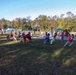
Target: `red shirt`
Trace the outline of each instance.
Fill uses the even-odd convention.
[[[30,34],[26,34],[25,36],[26,38],[30,37]]]
[[[63,35],[66,36],[66,32],[64,32]]]
[[[68,37],[70,38],[67,40],[71,43],[73,40],[73,36],[72,35]]]

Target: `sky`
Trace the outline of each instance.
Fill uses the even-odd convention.
[[[33,20],[40,15],[52,16],[56,15],[60,16],[61,14],[65,14],[69,11],[70,11],[74,14],[76,14],[76,0],[0,0],[0,19],[4,18],[8,20],[12,20],[16,18],[27,18],[29,15],[32,20]]]

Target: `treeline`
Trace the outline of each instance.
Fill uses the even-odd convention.
[[[61,14],[60,17],[56,15],[51,17],[52,16],[40,15],[34,20],[31,20],[30,17],[26,18],[17,18],[12,21],[7,20],[3,18],[3,19],[0,20],[0,28],[5,28],[12,27],[16,29],[29,30],[45,31],[55,30],[57,27],[70,30],[71,31],[76,31],[76,14],[75,16],[72,12],[68,12],[65,14]],[[66,14],[66,18],[65,16]]]

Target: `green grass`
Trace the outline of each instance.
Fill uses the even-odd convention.
[[[56,41],[52,44],[54,45],[51,45],[48,43],[44,45],[43,42],[45,40],[33,39],[33,42],[32,43],[26,42],[27,43],[22,43],[18,41],[19,42],[13,41],[7,41],[5,40],[5,36],[0,36],[0,75],[76,75],[76,44],[75,40],[74,43],[71,47],[65,46],[67,47],[62,46],[64,45],[66,41]]]

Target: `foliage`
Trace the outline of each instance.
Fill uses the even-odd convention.
[[[30,16],[26,18],[16,18],[15,20],[11,21],[4,19],[4,18],[0,20],[0,29],[1,27],[4,28],[8,28],[10,26],[16,29],[18,29],[27,30],[32,29],[40,31],[55,31],[57,27],[65,29],[69,29],[71,31],[76,31],[76,17],[73,13],[69,11],[69,12],[66,13],[67,17],[63,17],[65,16],[65,14],[61,14],[59,18],[57,15],[50,17],[52,16],[40,15],[34,20],[32,20],[31,21]],[[40,26],[36,26],[36,23],[40,24],[38,25]]]

